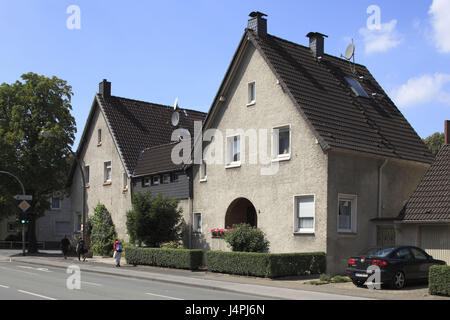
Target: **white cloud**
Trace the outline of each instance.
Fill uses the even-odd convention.
[[[446,53],[450,53],[450,1],[446,0],[434,0],[428,12],[431,16],[431,22],[433,29],[434,33],[433,37],[437,48],[439,52]]]
[[[450,74],[436,73],[433,76],[428,74],[409,79],[407,83],[393,90],[391,94],[397,106],[404,108],[427,103],[434,102],[442,103],[450,105],[450,90],[444,86],[450,83]]]
[[[402,41],[402,37],[396,29],[397,22],[398,21],[394,19],[387,23],[381,23],[377,29],[371,28],[362,28],[358,31],[363,37],[365,45],[365,52],[369,54],[377,52],[385,52],[392,48],[398,46]]]

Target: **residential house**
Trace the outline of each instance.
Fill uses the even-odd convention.
[[[399,244],[418,246],[424,249],[435,258],[446,261],[450,266],[450,151],[449,120],[445,122],[445,142],[431,166],[422,179],[409,200],[396,223],[397,230],[397,240]]]
[[[197,111],[180,108],[175,111],[173,107],[118,97],[111,95],[111,83],[103,79],[99,86],[99,93],[95,95],[92,105],[76,154],[84,170],[85,185],[83,185],[81,172],[74,163],[68,179],[71,192],[71,207],[76,221],[80,221],[83,211],[82,203],[84,203],[86,216],[93,216],[96,205],[100,203],[104,204],[111,214],[119,238],[128,240],[126,225],[126,212],[132,208],[131,199],[134,191],[143,189],[136,182],[135,173],[141,178],[148,174],[152,175],[160,172],[152,167],[153,150],[158,150],[159,146],[171,143],[173,131],[178,128],[184,128],[193,134],[194,121],[203,121],[205,114]],[[178,113],[178,121],[174,127],[172,119],[174,112]],[[180,184],[172,180],[168,187],[176,187]],[[149,163],[145,162],[148,154],[151,158]],[[137,167],[141,155],[142,163]],[[181,194],[168,192],[176,196]],[[181,207],[186,207],[185,203],[181,203]],[[154,192],[163,190],[155,188]],[[190,215],[186,210],[185,215]],[[166,177],[162,176],[163,182]]]
[[[193,214],[201,224],[201,231],[194,234],[192,241],[195,248],[229,250],[223,239],[212,238],[210,229],[229,227],[238,223],[249,223],[261,229],[270,241],[270,251],[275,253],[323,251],[327,254],[328,273],[337,273],[345,270],[347,258],[370,246],[395,244],[394,220],[432,162],[432,155],[411,126],[377,82],[366,67],[325,53],[325,34],[308,32],[309,46],[300,45],[269,34],[265,14],[253,12],[204,123],[202,147],[205,155],[203,164],[195,166],[193,182]],[[255,144],[255,131],[264,133]],[[223,161],[217,161],[222,144]],[[211,139],[208,129],[218,130]],[[267,150],[268,161],[264,157],[263,149]]]

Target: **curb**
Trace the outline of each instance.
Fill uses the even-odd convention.
[[[147,277],[135,275],[128,275],[117,273],[100,270],[85,269],[80,271],[115,276],[119,276],[125,278],[130,278],[142,280],[153,281],[172,284],[204,289],[220,291],[251,295],[260,297],[268,299],[278,300],[282,299],[287,300],[294,300],[292,299],[269,296],[251,292],[237,290],[209,285],[196,284],[183,282],[184,281],[168,280],[160,279],[151,277]],[[55,265],[47,263],[42,263],[35,261],[28,261],[16,260],[11,258],[10,262],[18,262],[28,264],[38,265],[57,268],[64,269],[68,267],[64,266]],[[207,280],[220,282],[220,280],[205,279]],[[256,283],[254,286],[258,286]],[[284,289],[283,287],[278,289]]]

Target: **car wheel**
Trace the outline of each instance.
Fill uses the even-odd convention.
[[[353,284],[358,287],[364,287],[364,285],[365,281],[363,280],[352,279]]]
[[[400,289],[404,288],[406,283],[406,279],[404,273],[401,271],[397,271],[394,276],[393,281],[393,287],[396,289]]]

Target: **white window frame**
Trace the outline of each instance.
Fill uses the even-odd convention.
[[[202,164],[200,166],[200,182],[206,182],[207,180],[207,164],[205,160],[202,160]]]
[[[256,81],[252,81],[248,83],[248,93],[247,106],[251,106],[256,104]]]
[[[337,227],[338,233],[342,233],[353,234],[357,233],[357,195],[347,194],[338,194],[337,209]],[[349,229],[341,229],[339,225],[340,220],[339,215],[339,208],[340,202],[341,200],[346,201],[351,201],[352,205],[350,222],[351,226],[351,228]]]
[[[128,176],[126,172],[123,172],[123,189],[126,190],[127,190],[129,185]]]
[[[144,177],[143,180],[142,186],[145,187],[150,187],[151,185],[152,180],[151,177]]]
[[[82,218],[82,214],[80,212],[76,212],[75,214],[75,218],[73,226],[75,234],[76,233],[78,233],[82,231],[81,228],[82,222],[83,224]]]
[[[294,234],[314,234],[315,232],[316,218],[316,195],[314,194],[302,194],[298,195],[294,195],[293,200],[294,222],[294,231],[293,229]],[[300,218],[298,210],[298,200],[303,199],[311,198],[313,199],[314,205],[313,224],[313,228],[306,228],[300,229]]]
[[[193,218],[193,232],[196,233],[202,233],[202,214],[200,213],[194,213]],[[197,228],[197,222],[196,217],[200,217],[200,228]]]
[[[272,128],[272,161],[285,161],[290,160],[292,152],[292,132],[290,123],[285,125],[283,125],[277,126]],[[279,130],[283,130],[288,128],[289,132],[289,153],[287,154],[279,154]]]
[[[112,180],[112,161],[105,161],[104,164],[104,183],[110,183]],[[108,169],[109,171],[109,179],[108,176]]]
[[[53,197],[51,199],[51,210],[61,210],[61,199]],[[53,200],[57,200],[59,204],[59,207],[54,207],[53,204]]]
[[[85,165],[84,167],[84,171],[85,181],[86,186],[89,186],[90,184],[89,179],[90,181],[90,167],[89,165]]]
[[[151,185],[153,186],[162,184],[161,183],[161,177],[158,175],[154,175],[156,176],[152,176],[151,179]],[[157,178],[157,183],[155,182],[155,178]]]
[[[242,154],[241,143],[241,137],[240,133],[235,135],[227,136],[226,143],[227,152],[226,153],[226,168],[231,168],[240,167],[241,165]],[[234,161],[234,138],[238,136],[239,142],[239,159],[238,161]]]

